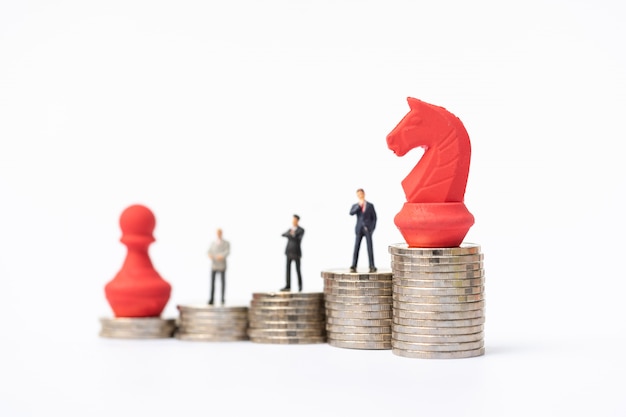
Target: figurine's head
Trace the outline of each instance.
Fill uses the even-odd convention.
[[[218,228],[216,233],[219,240],[220,239],[221,241],[223,233],[223,232],[221,228]]]
[[[358,188],[360,189],[357,189],[356,194],[359,201],[363,201],[365,198],[365,193],[363,189],[362,188]]]
[[[295,214],[294,213],[292,220],[293,227],[298,226],[300,218],[299,215]]]

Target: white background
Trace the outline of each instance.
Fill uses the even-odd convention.
[[[325,1],[0,1],[0,416],[153,416],[260,413],[264,415],[447,415],[486,416],[625,415],[624,231],[626,72],[624,6],[619,1]],[[117,220],[125,207],[137,203],[148,205],[158,219],[150,259],[174,290],[163,316],[176,317],[176,304],[207,301],[210,263],[205,254],[218,226],[230,242],[227,303],[247,306],[253,292],[278,290],[284,283],[284,237],[294,212],[302,217],[304,291],[323,291],[322,270],[350,266],[355,220],[347,214],[361,186],[380,216],[374,239],[377,267],[389,268],[387,245],[403,241],[392,220],[405,201],[400,183],[419,159],[419,150],[400,159],[387,149],[385,137],[408,111],[408,95],[446,108],[463,120],[472,142],[472,159],[465,203],[476,219],[465,240],[481,244],[487,279],[485,357],[444,361],[401,358],[388,351],[358,351],[321,345],[279,346],[250,343],[194,343],[175,340],[131,341],[101,339],[99,318],[113,316],[104,296],[104,285],[116,275],[126,254]],[[358,266],[367,266],[364,249]]]

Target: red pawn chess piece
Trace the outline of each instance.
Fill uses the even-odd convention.
[[[164,280],[154,268],[148,254],[148,246],[155,241],[152,233],[155,227],[156,221],[154,214],[146,207],[141,205],[132,205],[125,209],[120,217],[120,225],[122,232],[121,242],[127,246],[128,252],[122,268],[117,274],[105,287],[106,297],[116,317],[159,317],[169,299],[171,292],[171,285]]]
[[[455,247],[460,245],[474,221],[474,217],[467,209],[464,203],[464,197],[470,164],[471,148],[468,134],[461,121],[443,107],[437,106],[409,97],[408,102],[410,110],[386,138],[388,146],[397,156],[403,156],[415,147],[423,147],[425,151],[422,157],[406,178],[402,182],[407,201],[393,220],[410,247]]]

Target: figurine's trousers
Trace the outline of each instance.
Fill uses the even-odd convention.
[[[357,265],[362,238],[365,237],[366,239],[368,255],[369,267],[374,268],[375,266],[373,252],[372,232],[371,232],[365,228],[361,228],[361,230],[356,234],[352,265],[355,269]]]
[[[302,284],[301,265],[300,257],[291,257],[287,256],[286,271],[286,287],[290,289],[291,279],[291,265],[292,261],[295,262],[295,266],[298,279],[299,290],[303,289],[302,288]]]
[[[214,298],[215,281],[216,275],[218,273],[219,273],[221,278],[221,302],[224,303],[225,299],[225,269],[224,271],[212,270],[211,275],[211,285],[210,302],[213,302]]]

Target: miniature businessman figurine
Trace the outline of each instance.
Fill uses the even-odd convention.
[[[366,238],[368,254],[369,268],[369,272],[376,272],[373,254],[373,250],[372,235],[375,229],[377,218],[375,209],[373,204],[365,200],[365,194],[363,189],[358,189],[356,193],[358,200],[351,208],[350,215],[356,215],[357,217],[355,232],[356,234],[352,265],[349,272],[356,272],[357,263],[362,239],[364,237]]]
[[[302,255],[301,250],[301,242],[305,231],[299,224],[300,217],[296,214],[293,214],[292,227],[281,235],[287,238],[288,240],[285,252],[287,258],[286,269],[286,286],[280,290],[283,291],[291,291],[291,265],[292,261],[295,262],[296,271],[298,278],[298,284],[299,292],[302,292],[301,258]]]
[[[212,305],[214,302],[215,279],[218,272],[221,277],[221,303],[225,304],[225,283],[226,263],[226,259],[230,252],[230,243],[222,238],[223,233],[222,229],[217,229],[217,239],[211,243],[208,255],[212,262],[211,277],[211,287],[210,298],[208,304]]]

